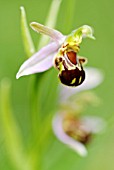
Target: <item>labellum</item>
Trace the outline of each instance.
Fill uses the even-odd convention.
[[[64,120],[63,127],[66,134],[76,140],[84,144],[86,144],[90,141],[91,137],[92,134],[86,130],[86,128],[82,122],[78,119],[77,119],[74,117],[70,115],[68,117],[67,115],[65,119]]]
[[[62,46],[60,50],[58,55],[54,58],[54,63],[55,67],[59,70],[59,72],[58,76],[62,84],[69,86],[74,86],[74,87],[79,85],[82,84],[85,79],[85,70],[84,72],[82,64],[86,62],[86,59],[85,58],[81,58],[77,56],[77,54],[74,49],[72,49],[71,45],[69,48],[67,44],[66,46]],[[78,46],[77,49],[79,48]]]

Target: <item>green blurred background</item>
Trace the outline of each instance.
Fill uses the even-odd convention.
[[[113,102],[114,98],[114,75],[113,77],[114,66],[114,1],[110,0],[106,1],[106,0],[93,1],[89,0],[83,1],[85,0],[76,1],[78,0],[63,0],[61,5],[57,22],[56,28],[62,32],[62,33],[67,34],[78,27],[82,25],[87,24],[93,27],[94,29],[96,40],[94,41],[88,40],[84,40],[81,46],[81,50],[80,54],[88,58],[88,66],[96,67],[102,70],[104,74],[105,78],[103,83],[99,87],[93,90],[98,94],[102,101],[100,106],[96,108],[88,107],[85,114],[91,114],[103,117],[107,122],[107,127],[105,132],[95,138],[88,148],[89,154],[86,158],[82,158],[55,139],[53,141],[49,151],[45,156],[44,161],[45,162],[44,167],[45,170],[90,170],[114,170],[114,106]],[[22,42],[21,32],[20,25],[20,6],[22,5],[25,7],[27,15],[28,23],[32,21],[37,21],[44,24],[47,15],[51,0],[15,0],[8,1],[4,0],[0,0],[0,80],[5,77],[9,77],[12,81],[12,103],[15,116],[20,127],[23,131],[24,137],[27,141],[27,127],[29,130],[28,105],[29,104],[28,97],[29,93],[28,92],[29,88],[27,86],[30,77],[24,77],[16,80],[15,76],[22,62],[26,59]],[[8,155],[4,147],[4,141],[1,134],[0,137],[0,170],[13,170],[13,167],[8,158]],[[30,29],[33,38],[36,45],[37,46],[39,35]]]

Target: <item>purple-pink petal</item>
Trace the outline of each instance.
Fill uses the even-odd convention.
[[[16,78],[18,78],[25,75],[29,75],[35,73],[42,72],[48,70],[52,65],[53,57],[54,55],[57,51],[60,45],[59,44],[55,42],[51,42],[51,43],[44,47],[39,51],[36,53],[30,58],[23,63],[18,72],[16,76]]]
[[[52,39],[55,41],[59,42],[63,40],[65,37],[62,33],[57,30],[50,28],[41,24],[36,22],[32,22],[30,25],[33,30],[39,33],[41,33],[47,35]]]
[[[94,133],[92,134],[102,132],[105,128],[106,127],[106,123],[102,118],[95,116],[84,116],[86,117],[82,117],[81,120],[81,121],[84,126],[85,130],[89,133]]]

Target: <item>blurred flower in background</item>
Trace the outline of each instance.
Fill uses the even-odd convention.
[[[59,90],[61,91],[60,98],[60,109],[56,114],[53,119],[53,130],[57,138],[65,144],[66,144],[75,151],[82,156],[86,156],[87,154],[87,150],[85,146],[87,144],[92,140],[93,134],[95,134],[99,132],[104,129],[105,125],[105,123],[103,119],[99,117],[95,116],[82,116],[82,112],[86,109],[86,105],[94,104],[95,105],[99,103],[99,98],[93,93],[89,91],[85,92],[82,91],[87,90],[94,88],[99,85],[102,82],[103,78],[103,76],[99,69],[93,68],[86,68],[86,73],[87,77],[85,82],[81,85],[80,85],[78,89],[71,88],[67,87],[65,87],[61,85]]]

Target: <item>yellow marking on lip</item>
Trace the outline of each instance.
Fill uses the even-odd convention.
[[[82,76],[80,76],[79,81],[79,85],[82,79]]]
[[[76,78],[74,78],[70,84],[74,84],[76,82]]]

